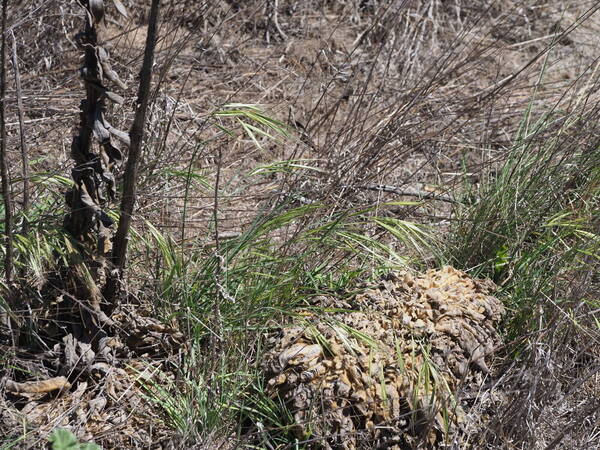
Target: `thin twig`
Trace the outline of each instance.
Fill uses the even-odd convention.
[[[220,182],[221,169],[222,159],[222,151],[220,145],[218,148],[218,157],[216,177],[214,189],[213,204],[213,209],[214,233],[214,240],[215,244],[216,252],[219,252],[220,246],[219,234],[218,219],[218,204],[219,197],[218,193]]]
[[[21,153],[23,176],[23,214],[25,218],[24,220],[23,231],[26,232],[28,227],[28,222],[27,215],[29,207],[29,175],[30,173],[27,155],[27,148],[24,129],[24,109],[23,105],[21,81],[18,60],[16,40],[13,32],[11,29],[12,45],[12,61],[15,79],[15,83],[18,112]]]
[[[216,329],[215,337],[217,338],[212,346],[214,354],[214,361],[216,361],[220,346],[218,342],[222,339],[222,335],[220,303],[222,298],[226,298],[226,292],[221,282],[221,273],[225,263],[224,259],[220,253],[220,242],[218,216],[219,202],[219,195],[222,159],[222,150],[220,145],[218,148],[218,156],[216,178],[214,188],[213,211],[214,229],[215,255],[217,262],[214,274],[214,282],[217,289],[213,310]]]
[[[278,20],[278,0],[267,0],[265,8],[266,9],[265,13],[267,18],[267,22],[265,34],[265,39],[268,45],[270,42],[270,32],[272,29],[277,32],[282,40],[287,40],[287,35],[283,31],[280,26]]]
[[[413,188],[403,188],[387,185],[361,185],[359,186],[352,186],[353,188],[362,189],[392,193],[399,195],[406,196],[417,197],[423,199],[429,199],[442,201],[457,204],[463,203],[447,195],[446,195]]]

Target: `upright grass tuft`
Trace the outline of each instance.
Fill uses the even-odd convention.
[[[240,236],[222,242],[218,254],[214,254],[198,241],[183,254],[171,240],[152,227],[152,240],[137,243],[152,246],[159,250],[163,264],[159,282],[160,302],[164,314],[177,318],[190,336],[190,353],[185,365],[180,368],[180,382],[170,386],[148,385],[148,393],[155,402],[163,407],[170,422],[188,442],[197,442],[222,432],[227,424],[232,432],[243,417],[242,423],[281,425],[278,430],[251,430],[250,434],[259,439],[291,439],[289,413],[275,400],[268,398],[261,387],[260,365],[264,338],[308,306],[319,312],[312,299],[321,293],[347,292],[360,281],[371,279],[382,271],[406,266],[406,261],[375,239],[369,239],[364,233],[367,224],[380,225],[365,212],[342,212],[332,217],[319,215],[324,206],[319,204],[293,206],[288,202],[262,212]],[[406,225],[406,233],[395,236],[407,247],[429,242],[423,230]],[[210,319],[215,301],[220,301],[220,327],[216,329]],[[221,351],[216,358],[210,351],[209,342],[219,342]],[[221,270],[221,282],[215,282],[215,270]]]
[[[482,433],[484,443],[495,445],[510,441],[515,445],[529,446],[544,440],[551,449],[567,437],[581,442],[594,441],[593,430],[572,426],[556,436],[543,431],[546,423],[562,423],[561,407],[575,408],[582,413],[570,420],[573,424],[590,419],[597,410],[597,397],[582,395],[581,388],[593,377],[594,369],[580,362],[600,340],[600,333],[597,324],[597,303],[598,281],[593,275],[600,266],[600,145],[597,126],[600,108],[586,95],[573,95],[569,108],[563,109],[557,106],[548,111],[538,111],[532,98],[505,158],[483,180],[477,193],[478,199],[472,206],[463,206],[457,211],[459,220],[452,232],[447,254],[456,265],[479,275],[488,276],[501,286],[499,293],[510,310],[505,326],[507,365],[506,373],[496,382],[495,389],[515,392],[512,400],[494,405],[495,415],[487,425],[489,431]]]
[[[514,317],[519,322],[532,313],[541,296],[550,295],[560,286],[573,281],[572,277],[588,266],[591,260],[598,259],[599,178],[600,148],[593,129],[588,129],[586,125],[598,119],[598,107],[561,110],[557,108],[534,116],[532,100],[503,163],[480,185],[477,203],[458,211],[459,221],[452,237],[453,241],[448,252],[458,266],[490,277],[502,286],[504,292],[510,293],[510,306],[517,312]],[[586,104],[583,99],[576,104]]]

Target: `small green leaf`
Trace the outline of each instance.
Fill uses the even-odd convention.
[[[49,438],[49,442],[52,443],[52,450],[102,450],[101,447],[96,444],[92,443],[79,443],[75,435],[69,431],[64,429],[55,429]]]
[[[509,249],[506,244],[496,251],[494,262],[494,272],[498,275],[503,271],[505,266],[509,263],[510,258],[508,253]]]
[[[56,429],[49,438],[49,442],[52,442],[52,450],[65,450],[72,449],[74,450],[78,448],[78,441],[76,437],[70,431],[63,429]]]
[[[79,444],[79,450],[102,450],[101,447],[94,443],[81,443],[83,444]]]

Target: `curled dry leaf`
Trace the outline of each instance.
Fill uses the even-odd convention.
[[[104,210],[108,201],[116,199],[116,185],[113,171],[122,161],[123,157],[117,140],[129,145],[129,135],[111,126],[104,118],[106,110],[105,99],[121,104],[125,101],[122,96],[111,91],[106,85],[109,80],[121,89],[126,89],[126,85],[111,66],[109,53],[103,45],[102,28],[105,18],[105,4],[103,0],[79,0],[89,18],[89,25],[80,38],[81,48],[85,50],[84,66],[79,70],[86,86],[86,99],[81,102],[80,125],[79,134],[72,139],[71,154],[77,165],[72,172],[74,186],[67,194],[67,202],[71,210],[65,220],[66,228],[78,239],[89,238],[95,234],[105,257],[111,250],[110,242],[112,222]],[[125,10],[118,0],[115,4],[121,14]],[[93,140],[99,142],[98,150],[94,149]],[[109,195],[107,200],[105,192]]]
[[[454,268],[447,267],[416,276],[408,273],[392,274],[377,285],[370,286],[349,301],[326,298],[320,299],[323,305],[351,310],[312,317],[283,330],[268,354],[263,367],[268,381],[267,388],[272,396],[279,396],[293,412],[294,429],[299,438],[321,438],[325,448],[354,448],[362,441],[383,445],[390,440],[397,443],[397,448],[414,443],[417,438],[433,447],[441,439],[444,430],[448,430],[447,419],[456,424],[460,422],[463,414],[454,396],[458,389],[478,386],[489,369],[487,360],[500,340],[495,328],[504,313],[502,303],[491,295],[495,287],[490,281],[474,280]]]
[[[37,381],[21,382],[21,383],[10,380],[5,380],[5,387],[7,391],[15,393],[25,393],[29,394],[46,393],[63,389],[69,389],[71,386],[66,377],[61,376],[45,380]]]
[[[113,0],[113,2],[115,6],[119,13],[123,15],[126,18],[128,18],[128,14],[126,9],[125,7],[120,0]]]

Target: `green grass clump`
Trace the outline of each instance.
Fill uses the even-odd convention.
[[[456,265],[475,274],[490,277],[502,287],[501,292],[512,311],[508,332],[514,340],[534,329],[540,313],[548,316],[553,309],[552,303],[569,307],[574,305],[573,293],[576,285],[581,284],[600,259],[600,240],[598,224],[600,219],[600,147],[590,124],[598,120],[598,110],[587,107],[587,98],[574,98],[570,110],[555,109],[534,115],[534,95],[512,143],[501,163],[481,184],[476,193],[471,189],[470,195],[478,198],[474,205],[458,210],[458,224],[453,231],[447,254]]]
[[[358,282],[371,279],[383,271],[407,266],[408,258],[400,258],[391,248],[365,234],[367,227],[383,227],[407,248],[426,253],[434,240],[422,227],[406,222],[400,224],[369,216],[370,211],[344,212],[331,217],[322,215],[323,205],[294,206],[284,204],[260,215],[240,237],[223,241],[209,255],[200,243],[184,251],[171,240],[154,229],[150,239],[140,243],[159,250],[163,270],[159,271],[158,301],[166,315],[177,317],[191,339],[191,351],[181,372],[181,383],[167,387],[156,384],[148,386],[151,398],[164,408],[171,426],[190,442],[212,438],[226,427],[244,426],[256,439],[272,439],[276,442],[290,438],[291,417],[284,406],[267,396],[262,386],[260,362],[266,336],[307,308],[319,309],[312,300],[316,295],[337,293],[345,296]]]

